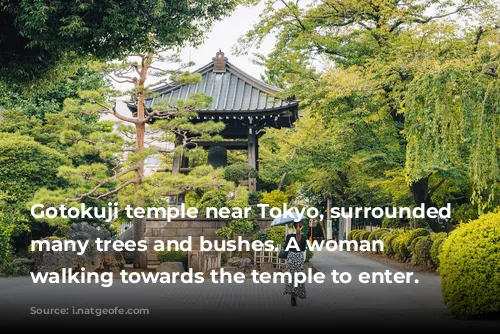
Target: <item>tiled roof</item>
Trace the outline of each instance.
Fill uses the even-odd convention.
[[[201,73],[202,81],[195,85],[180,85],[176,86],[160,87],[155,90],[157,97],[147,100],[146,105],[147,108],[152,108],[158,99],[163,99],[173,102],[180,99],[184,100],[193,93],[203,93],[212,97],[212,104],[208,108],[199,110],[201,112],[205,111],[210,112],[228,112],[282,110],[297,107],[298,102],[293,100],[281,100],[272,96],[281,91],[277,88],[269,85],[251,76],[239,69],[229,62],[225,62],[225,71],[214,71],[214,61],[208,64],[193,73]]]

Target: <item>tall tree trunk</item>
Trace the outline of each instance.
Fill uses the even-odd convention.
[[[136,172],[136,181],[134,189],[134,207],[140,207],[144,206],[144,199],[140,195],[139,190],[142,183],[144,172],[144,159],[140,159],[138,162],[138,168]],[[134,217],[133,222],[133,239],[136,243],[141,240],[144,240],[145,236],[146,218],[140,218]],[[142,152],[144,149],[145,123],[136,123],[136,152]],[[147,252],[141,252],[137,250],[134,253],[133,264],[135,268],[147,268]]]
[[[148,70],[151,62],[152,53],[149,53],[148,55],[142,58],[142,64],[138,81],[136,86],[137,92],[137,119],[135,124],[136,128],[136,153],[143,152],[145,147],[145,132],[146,124],[144,120],[146,115],[145,106],[145,92],[144,88]],[[134,207],[144,207],[145,202],[139,192],[142,182],[144,174],[144,158],[141,158],[137,163],[136,178],[134,192]],[[141,240],[145,239],[146,218],[134,218],[133,235],[133,239],[136,243]],[[147,268],[147,252],[142,252],[135,250],[134,255],[133,264],[135,268]]]
[[[413,196],[415,202],[418,207],[423,203],[426,209],[430,207],[435,207],[435,204],[432,202],[431,195],[429,192],[429,178],[427,177],[414,182],[410,185],[410,189]],[[442,232],[442,226],[435,220],[431,218],[425,217],[426,221],[431,229],[435,232]]]

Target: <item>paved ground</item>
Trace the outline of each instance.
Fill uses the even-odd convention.
[[[30,278],[0,278],[0,322],[4,328],[23,329],[51,324],[51,328],[89,328],[104,327],[129,329],[160,328],[211,328],[217,325],[236,325],[242,328],[272,328],[298,327],[313,328],[375,329],[380,328],[393,329],[403,325],[405,329],[437,327],[473,330],[500,328],[499,318],[470,321],[452,320],[442,302],[439,277],[431,274],[415,273],[410,284],[361,284],[358,280],[359,272],[382,272],[389,270],[394,273],[397,269],[363,257],[345,252],[324,252],[315,253],[313,265],[327,276],[327,281],[321,284],[313,283],[307,285],[307,300],[298,300],[298,307],[292,308],[289,304],[289,296],[282,296],[283,284],[256,284],[247,279],[244,284],[215,284],[209,281],[201,284],[124,284],[117,280],[107,289],[94,284],[33,284]],[[149,308],[149,316],[86,315],[46,316],[29,315],[32,307],[40,309],[65,308],[71,313],[74,308]],[[331,270],[352,274],[352,281],[347,284],[331,282]]]

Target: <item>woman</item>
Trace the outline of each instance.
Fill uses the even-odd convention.
[[[299,283],[298,286],[294,286],[294,281],[293,277],[295,272],[303,272],[304,268],[304,253],[307,247],[306,240],[306,236],[301,233],[303,226],[303,222],[294,222],[295,233],[290,234],[286,236],[285,247],[285,251],[288,247],[288,255],[286,261],[286,270],[292,274],[292,278],[285,286],[284,294],[291,294],[291,306],[297,306],[297,297],[301,299],[306,299],[305,283]],[[289,242],[291,239],[295,239],[298,246],[299,246],[300,250],[297,249],[295,244]]]

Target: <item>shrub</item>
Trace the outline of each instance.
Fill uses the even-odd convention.
[[[431,259],[430,252],[433,242],[430,236],[421,236],[413,240],[418,240],[414,243],[413,250],[413,257],[412,259],[414,263],[419,264],[427,264],[429,263]]]
[[[409,250],[410,248],[412,243],[415,238],[422,236],[426,236],[430,234],[428,230],[423,228],[418,228],[409,232],[409,235],[406,246]]]
[[[377,240],[381,240],[381,237],[387,233],[389,232],[389,230],[384,228],[380,229],[378,229],[371,232],[369,238],[368,236],[368,240],[371,244],[371,242]]]
[[[188,192],[187,192],[184,198],[184,201],[187,207],[196,207],[198,202],[200,201],[200,196],[196,190],[192,190]]]
[[[285,240],[286,239],[285,232],[285,226],[276,226],[274,227],[269,227],[264,233],[260,233],[262,234],[261,238],[258,239],[262,241],[271,240],[272,240],[275,246],[284,246]]]
[[[384,249],[383,254],[386,256],[394,256],[396,253],[394,247],[394,240],[398,237],[399,233],[399,232],[394,231],[386,234],[385,235],[382,240],[384,244]]]
[[[390,230],[383,228],[382,229],[378,229],[371,232],[368,238],[368,242],[369,241],[371,245],[373,241],[382,240],[383,243],[383,237],[390,232],[388,231]],[[379,245],[376,245],[376,249],[374,249],[375,253],[380,253],[382,250]],[[385,249],[385,244],[384,247]]]
[[[354,235],[356,231],[357,234],[357,230],[351,230],[347,235],[347,240],[352,241],[350,240],[354,240],[353,234]]]
[[[448,235],[444,232],[440,232],[432,235],[431,238],[433,241],[433,243],[430,250],[430,254],[432,262],[438,267],[439,267],[440,263],[439,259],[439,255],[441,251],[443,243],[447,236]]]
[[[284,203],[288,203],[288,199],[287,195],[283,192],[279,190],[274,190],[270,192],[263,193],[262,198],[260,201],[261,204],[268,204],[270,208],[275,207],[282,208]]]
[[[209,190],[204,193],[199,202],[199,206],[198,208],[199,212],[204,213],[205,213],[207,208],[210,207],[221,208],[227,205],[227,197],[225,193],[219,190]]]
[[[445,238],[439,258],[440,262],[439,272],[441,276],[441,282],[444,301],[455,317],[468,318],[475,315],[479,315],[492,308],[500,309],[500,212],[483,214],[479,219],[466,223],[461,224]]]
[[[423,236],[419,236],[415,238],[414,238],[409,247],[408,248],[408,249],[413,256],[414,253],[414,248],[416,243],[423,238],[425,237]]]
[[[409,257],[410,253],[408,248],[407,246],[410,235],[406,232],[398,235],[393,241],[393,247],[396,258],[400,259],[401,260],[405,260]]]
[[[368,240],[369,235],[370,237],[371,232],[369,231],[363,231],[358,234],[359,241],[358,239],[358,243],[359,242],[363,240]]]
[[[167,250],[163,250],[165,251],[160,251],[156,253],[157,257],[160,262],[182,262],[184,267],[187,269],[188,256],[187,252],[186,252],[179,250],[177,251],[173,250],[169,251]]]
[[[349,240],[355,240],[359,242],[360,241],[359,236],[360,233],[364,232],[364,230],[363,230],[356,229],[352,230],[348,233],[347,238]]]
[[[237,162],[239,163],[234,163],[224,168],[223,178],[227,180],[231,181],[238,185],[240,181],[246,180],[250,178],[257,178],[257,173],[256,169],[251,167],[248,163]]]
[[[358,243],[362,240],[361,237],[364,232],[364,230],[356,230],[358,231],[354,234],[354,238]]]
[[[19,262],[12,258],[8,258],[3,261],[2,267],[2,271],[5,276],[8,277],[24,276],[29,275],[30,271],[30,270],[26,265],[21,262]]]

